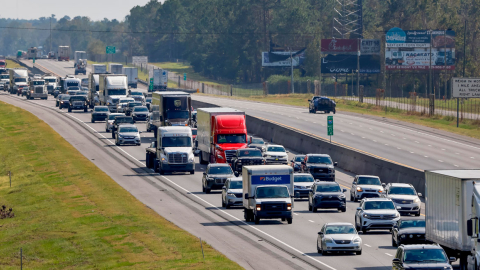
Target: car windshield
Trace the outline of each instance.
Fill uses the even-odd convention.
[[[357,233],[353,225],[329,225],[331,226],[327,226],[325,230],[325,234],[355,234]]]
[[[318,185],[316,188],[316,192],[324,193],[329,192],[341,192],[341,190],[339,185]]]
[[[358,180],[358,184],[361,185],[376,185],[380,186],[381,184],[381,183],[379,178],[371,177],[359,177]]]
[[[260,151],[256,150],[242,150],[238,151],[238,156],[241,157],[262,157],[262,155]]]
[[[115,116],[116,117],[120,115],[109,115],[108,120],[115,120]]]
[[[267,198],[289,198],[289,194],[288,190],[286,186],[274,186],[270,187],[258,187],[256,190],[256,198],[260,199]]]
[[[120,117],[116,116],[118,117],[114,119],[118,122],[116,123],[133,123],[133,118],[131,117]]]
[[[134,110],[134,112],[146,112],[149,110],[145,107],[135,107]]]
[[[416,195],[415,192],[415,190],[411,187],[390,187],[388,193],[394,195]]]
[[[192,141],[190,137],[163,137],[162,140],[162,147],[192,147]]]
[[[300,182],[314,182],[314,180],[313,176],[309,175],[294,175],[294,181],[295,183]]]
[[[447,258],[445,252],[441,249],[436,249],[408,249],[404,250],[404,263],[430,262],[447,262]]]
[[[45,81],[49,82],[56,83],[56,79],[52,78],[48,79],[45,79]]]
[[[14,82],[25,82],[28,80],[25,78],[16,78],[15,77]]]
[[[76,95],[86,95],[89,93],[86,91],[80,91],[76,92]]]
[[[133,132],[138,132],[138,129],[135,127],[120,127],[120,131],[118,131],[122,133]]]
[[[151,102],[152,100],[152,98],[148,98],[147,97],[146,102]]]
[[[80,90],[80,87],[74,86],[70,87],[68,87],[67,90]]]
[[[270,146],[272,147],[268,147],[267,150],[269,152],[285,152],[285,149],[283,147],[275,146]]]
[[[197,135],[197,129],[192,129],[192,135]]]
[[[108,91],[108,95],[112,96],[117,95],[126,95],[126,89],[109,89]]]
[[[233,174],[231,167],[227,166],[213,166],[208,169],[208,174]]]
[[[140,92],[131,92],[130,96],[131,95],[134,96],[132,95],[136,96],[140,96],[144,95]]]
[[[94,110],[95,111],[101,112],[108,111],[110,110],[106,107],[95,107]]]
[[[132,102],[128,103],[128,105],[129,107],[142,106],[142,103],[136,102]]]
[[[394,205],[392,201],[366,201],[365,204],[364,209],[367,210],[373,210],[388,209],[392,210],[395,209]]]
[[[315,163],[328,164],[332,164],[332,161],[330,157],[318,156],[311,156],[309,157],[308,158],[307,163]]]
[[[167,117],[167,119],[188,119],[189,117],[189,112],[187,111],[167,111],[166,115]]]
[[[246,135],[244,134],[229,134],[227,135],[217,135],[217,139],[218,143],[246,143]]]
[[[45,81],[43,80],[41,81],[33,81],[33,85],[45,85]]]
[[[421,228],[425,228],[426,224],[425,220],[402,220],[400,224],[400,229],[416,227]]]
[[[63,97],[62,95],[60,99],[63,100],[69,100],[70,99],[70,95],[63,95]]]
[[[252,142],[250,143],[255,144],[265,144],[264,140],[260,138],[252,138]]]
[[[86,99],[86,97],[84,96],[70,96],[70,99],[73,101],[85,101]]]
[[[231,189],[242,189],[243,187],[242,181],[231,181],[229,187]]]
[[[304,156],[297,156],[294,158],[294,162],[300,162],[304,160]]]

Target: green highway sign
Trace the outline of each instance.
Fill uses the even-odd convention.
[[[150,78],[149,90],[153,90],[153,78]]]
[[[188,80],[187,79],[187,73],[182,74],[184,75],[184,81]]]
[[[106,46],[106,54],[115,54],[116,52],[116,47],[112,46]]]
[[[328,116],[327,119],[327,124],[328,136],[332,136],[334,135],[333,128],[333,116]]]

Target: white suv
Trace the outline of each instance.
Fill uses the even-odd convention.
[[[355,227],[357,231],[361,231],[365,234],[369,230],[391,230],[396,223],[400,219],[400,215],[396,208],[394,204],[391,199],[385,198],[364,198],[360,203],[355,215]]]
[[[383,197],[384,193],[384,188],[385,184],[382,184],[378,176],[364,175],[357,175],[354,179],[350,193],[350,200],[355,202],[364,198],[374,198]]]
[[[396,183],[391,183],[386,186],[384,196],[392,200],[395,205],[397,209],[400,213],[411,214],[415,214],[415,216],[420,216],[421,210],[421,201],[418,197],[422,195],[421,193],[416,193],[415,189],[412,184]]]

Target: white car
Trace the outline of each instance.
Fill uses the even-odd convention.
[[[384,188],[385,184],[382,184],[378,176],[364,175],[357,175],[355,177],[350,190],[350,200],[355,202],[364,198],[375,198],[382,197],[385,193]]]
[[[295,198],[308,198],[310,192],[312,187],[315,182],[315,180],[311,174],[307,173],[296,173],[292,176],[294,176],[294,194]]]
[[[267,148],[263,154],[266,159],[266,163],[267,165],[274,164],[283,164],[288,165],[288,154],[287,156],[288,151],[286,151],[284,147],[280,145],[269,145],[265,147]]]
[[[115,143],[117,146],[127,144],[134,144],[138,146],[141,145],[141,138],[140,133],[141,133],[135,125],[129,124],[123,124],[118,127],[115,138]]]
[[[125,109],[128,103],[130,102],[134,102],[136,101],[132,98],[120,98],[116,108],[117,113],[125,113]]]
[[[361,201],[359,206],[356,211],[355,218],[355,227],[357,231],[361,230],[364,234],[370,230],[391,230],[400,218],[400,215],[391,199],[385,198],[366,198]]]
[[[329,252],[355,252],[357,256],[362,254],[362,240],[359,236],[357,231],[351,223],[326,223],[318,234],[317,241],[317,251],[323,255]]]
[[[226,207],[228,209],[232,206],[242,206],[243,204],[243,192],[242,177],[233,177],[235,178],[230,178],[225,182],[225,186],[222,189],[222,207]]]
[[[105,131],[107,132],[111,132],[113,126],[113,122],[114,122],[116,116],[125,116],[125,114],[121,113],[113,113],[109,114],[108,118],[105,123]]]
[[[412,184],[396,183],[391,183],[386,186],[385,190],[385,194],[384,196],[391,199],[395,205],[398,211],[402,214],[415,214],[415,216],[420,216],[421,210],[421,201],[419,197],[423,194],[416,192]]]

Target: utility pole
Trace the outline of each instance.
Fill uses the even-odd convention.
[[[291,92],[293,95],[294,91],[294,78],[293,59],[292,52],[290,49],[291,68]]]
[[[465,78],[466,60],[466,34],[467,26],[467,22],[465,19],[464,30],[464,46],[463,55],[464,53],[463,62],[463,78]],[[457,98],[457,129],[459,126],[459,98]]]
[[[52,22],[52,15],[50,18],[50,51],[48,52],[52,52],[52,28],[51,30]]]
[[[432,70],[432,30],[430,30],[430,53],[429,70],[429,94],[432,94],[433,92],[432,83],[433,85]],[[430,97],[425,97],[428,98]]]
[[[444,77],[445,75],[444,82],[444,89],[445,99],[447,95],[447,62],[446,39],[446,31],[448,30],[445,30],[444,33]]]
[[[360,38],[358,38],[357,41],[358,48],[357,51],[357,95],[360,96],[360,84],[359,86],[360,80],[360,62],[359,64],[361,51],[360,48]]]

